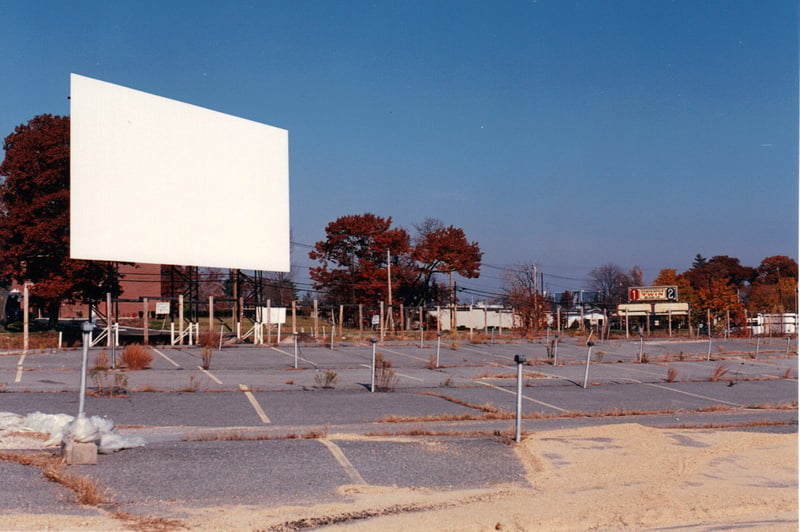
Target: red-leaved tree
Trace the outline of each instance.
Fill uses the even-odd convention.
[[[62,301],[101,300],[107,292],[119,295],[118,274],[107,264],[69,259],[70,122],[68,117],[45,114],[35,117],[26,124],[19,125],[4,141],[5,158],[0,166],[0,175],[3,179],[0,189],[0,275],[7,282],[11,280],[34,283],[31,300],[47,309],[51,327],[57,323],[59,307]]]
[[[409,250],[409,235],[404,229],[391,227],[392,219],[367,213],[362,215],[349,215],[341,217],[325,226],[326,240],[317,242],[309,255],[311,259],[319,261],[320,266],[311,268],[309,272],[315,288],[324,292],[330,302],[354,304],[359,303],[374,303],[387,297],[388,293],[388,257],[397,257],[407,254]]]

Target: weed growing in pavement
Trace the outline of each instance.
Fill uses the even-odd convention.
[[[53,454],[43,453],[30,453],[4,452],[0,451],[0,460],[39,468],[46,479],[57,483],[74,492],[78,502],[85,505],[96,506],[106,502],[105,496],[95,481],[89,478],[80,476],[67,472],[66,464],[62,458]]]
[[[452,376],[448,376],[448,378],[443,381],[438,385],[441,387],[453,387],[454,385],[454,381]]]
[[[670,367],[667,372],[667,376],[666,380],[671,383],[677,380],[678,375],[678,371],[676,368]]]
[[[716,382],[720,380],[729,372],[729,368],[727,364],[723,363],[718,363],[709,379],[712,382]]]
[[[89,369],[88,374],[94,381],[97,395],[109,397],[122,396],[127,395],[128,378],[125,374],[117,372],[113,373],[113,380],[109,368],[109,359],[106,352],[102,351],[96,356],[93,367]]]
[[[105,351],[102,351],[95,357],[93,369],[100,370],[108,370],[110,367],[110,363],[108,355]]]
[[[649,363],[649,359],[647,353],[642,353],[641,358],[641,363]]]
[[[200,388],[205,384],[195,375],[190,373],[189,378],[189,383],[178,391],[192,393],[200,391]]]
[[[201,367],[205,370],[209,370],[211,362],[213,351],[211,347],[207,346],[203,346],[201,352],[201,361],[202,359]]]
[[[133,344],[126,346],[122,353],[121,359],[123,364],[130,370],[140,370],[150,368],[153,358],[152,353],[145,347],[139,344]]]
[[[238,431],[227,432],[223,431],[216,431],[212,433],[194,436],[190,435],[183,438],[182,441],[251,441],[274,440],[322,439],[328,438],[328,426],[324,428],[312,429],[299,434],[292,432],[276,435],[252,433],[254,434],[249,434]]]
[[[382,353],[377,353],[375,359],[375,391],[388,392],[393,391],[399,379],[394,369],[392,368],[393,364],[391,360],[385,358]]]
[[[219,345],[220,337],[220,333],[213,331],[203,331],[198,335],[197,342],[199,346],[211,348],[215,347]]]
[[[331,369],[327,369],[323,371],[317,371],[314,376],[315,386],[325,389],[334,389],[338,381],[338,376],[337,372]]]
[[[89,376],[94,380],[97,396],[115,397],[127,395],[128,376],[123,373],[114,372],[112,377],[112,373],[107,369],[94,367],[88,371]]]

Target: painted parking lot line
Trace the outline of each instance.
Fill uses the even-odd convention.
[[[743,407],[744,405],[737,403],[727,401],[689,392],[668,387],[652,383],[648,383],[628,378],[623,379],[639,384],[641,384],[688,396],[709,401],[725,404],[737,407]]]
[[[366,485],[367,483],[356,469],[344,454],[342,450],[332,441],[326,438],[321,438],[316,441],[318,441],[327,447],[333,456],[346,472],[352,483]]]
[[[395,351],[381,346],[381,350],[390,353],[425,362],[429,362],[429,359],[426,359],[405,353],[399,351]]]
[[[166,360],[174,366],[178,368],[182,367],[176,362],[169,357],[168,356],[157,349],[150,347],[154,352]]]
[[[424,379],[408,375],[395,372],[396,375],[406,378],[422,382],[424,382]],[[368,364],[360,364],[360,366],[368,369],[372,369],[372,366]]]
[[[247,385],[239,384],[239,387],[254,409],[264,425],[272,423],[249,389]]]
[[[550,408],[563,413],[567,413],[570,411],[545,402],[534,399],[527,396],[526,397],[523,393],[522,398],[545,407]],[[480,380],[475,381],[481,384],[492,388],[512,395],[516,395],[516,391],[511,391],[483,381],[479,379]]]
[[[293,359],[294,359],[294,353],[290,353],[281,349],[275,347],[271,347],[270,349]],[[318,367],[316,363],[303,357],[298,354],[297,361],[302,361],[311,365],[316,368]]]
[[[20,357],[19,361],[17,363],[17,371],[15,379],[15,383],[17,383],[21,382],[21,379],[23,371],[23,366],[26,355],[24,352]]]
[[[397,372],[394,373],[397,375],[406,378],[422,382],[424,382],[424,379],[404,374]]]
[[[220,385],[224,383],[221,381],[211,373],[207,370],[205,369],[201,366],[197,366],[197,370],[198,369],[215,382]]]

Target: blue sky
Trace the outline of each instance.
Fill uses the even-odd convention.
[[[55,2],[0,0],[1,37],[0,136],[40,113],[69,114],[69,72],[76,73],[289,129],[292,240],[307,245],[323,238],[325,224],[343,215],[373,212],[409,229],[429,216],[462,228],[485,252],[481,279],[462,282],[473,290],[498,291],[503,267],[538,261],[550,291],[585,288],[587,271],[607,263],[641,267],[648,282],[663,268],[689,269],[694,255],[731,255],[752,267],[770,255],[798,256],[798,7],[797,1],[668,1],[664,0],[518,1],[383,1]],[[307,282],[307,249],[298,246],[293,253],[299,283]],[[230,202],[243,191],[228,191]]]

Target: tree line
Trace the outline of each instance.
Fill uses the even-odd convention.
[[[117,297],[121,295],[120,274],[113,263],[69,259],[69,117],[44,114],[16,127],[4,140],[5,157],[0,168],[0,284],[7,286],[13,281],[33,283],[32,303],[46,310],[54,326],[61,303],[103,301],[108,292]],[[413,226],[413,231],[393,226],[392,218],[366,213],[341,216],[325,227],[325,239],[315,243],[307,256],[318,263],[309,270],[316,299],[326,305],[391,303],[417,307],[456,304],[458,278],[478,279],[483,254],[478,243],[467,238],[464,230],[431,217]],[[775,312],[796,311],[798,267],[794,260],[785,256],[766,257],[757,267],[742,266],[738,259],[720,255],[707,259],[698,254],[689,270],[680,273],[673,269],[662,269],[652,284],[678,286],[679,300],[689,302],[694,311],[718,313],[741,310]],[[571,307],[572,299],[568,292],[557,302],[537,283],[537,265],[532,262],[508,269],[499,302],[514,307],[527,328],[540,328],[554,306]],[[627,271],[613,263],[591,270],[587,288],[597,293],[597,305],[609,310],[626,301],[628,288],[643,285],[642,272],[637,266]],[[249,280],[258,291],[268,297],[274,291],[281,302],[298,299],[297,288],[290,276],[279,274]],[[234,276],[214,270],[202,274],[208,285],[204,291],[220,297],[233,293]]]

